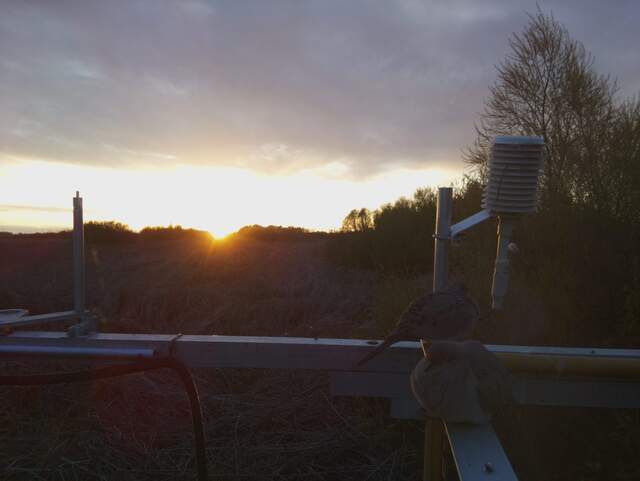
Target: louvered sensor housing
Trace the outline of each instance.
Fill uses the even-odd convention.
[[[489,177],[483,197],[482,207],[492,215],[499,217],[497,250],[492,283],[492,308],[501,310],[507,290],[509,275],[509,252],[515,250],[510,248],[514,219],[518,216],[535,212],[538,200],[538,181],[542,169],[544,141],[541,137],[500,136],[495,138],[489,163]]]
[[[484,193],[482,203],[482,208],[490,211],[492,215],[512,215],[529,214],[535,212],[538,199],[538,180],[542,169],[543,159],[544,140],[540,137],[500,136],[495,138],[492,148],[489,164],[489,178]]]

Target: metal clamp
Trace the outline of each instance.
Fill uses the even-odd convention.
[[[167,349],[167,354],[169,358],[174,358],[175,356],[176,345],[176,341],[182,337],[184,335],[181,333],[176,334],[173,338],[169,340],[168,351]]]
[[[453,238],[451,235],[447,236],[443,235],[439,235],[434,233],[432,236],[432,238],[439,240],[452,240]]]
[[[98,324],[98,319],[96,315],[86,310],[80,317],[80,322],[71,326],[67,330],[67,336],[72,338],[77,337],[83,337],[97,332]]]

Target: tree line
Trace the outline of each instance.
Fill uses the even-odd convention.
[[[531,16],[523,31],[512,35],[509,54],[497,67],[497,76],[476,126],[477,139],[464,153],[464,159],[474,171],[455,191],[454,221],[478,211],[493,138],[498,135],[536,135],[545,138],[545,162],[541,182],[539,208],[537,213],[522,220],[516,231],[522,254],[514,261],[512,278],[535,292],[543,302],[549,318],[557,319],[539,342],[608,344],[612,339],[635,346],[640,340],[640,97],[620,98],[616,80],[595,70],[593,56],[551,15],[539,11]],[[426,273],[432,269],[432,240],[436,204],[434,191],[420,188],[411,199],[402,198],[371,212],[365,209],[354,209],[344,218],[341,237],[330,252],[337,262],[399,273]],[[473,284],[481,271],[485,285],[495,252],[495,224],[483,226],[469,233],[465,249],[452,249],[452,268]]]

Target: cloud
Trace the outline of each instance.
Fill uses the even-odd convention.
[[[65,208],[51,207],[34,206],[28,205],[18,205],[4,204],[0,204],[0,212],[23,211],[41,212],[50,213],[62,213],[71,212],[72,209]]]
[[[116,2],[6,2],[0,22],[0,158],[26,157],[95,165],[170,165],[178,162],[209,165],[241,166],[265,173],[288,172],[330,164],[343,166],[347,175],[365,177],[391,168],[449,166],[459,163],[460,150],[474,139],[473,125],[494,75],[494,67],[508,51],[508,36],[526,23],[526,11],[536,10],[532,2],[490,1],[338,1],[308,2],[290,1],[170,2],[137,0]],[[640,88],[640,69],[625,46],[637,44],[640,34],[632,20],[640,7],[629,1],[614,5],[574,1],[541,3],[542,9],[550,11],[596,54],[597,66],[618,75],[623,85]]]

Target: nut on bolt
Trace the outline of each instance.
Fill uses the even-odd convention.
[[[489,462],[488,462],[484,464],[482,469],[484,473],[485,473],[489,474],[494,472],[494,470],[493,465]]]

